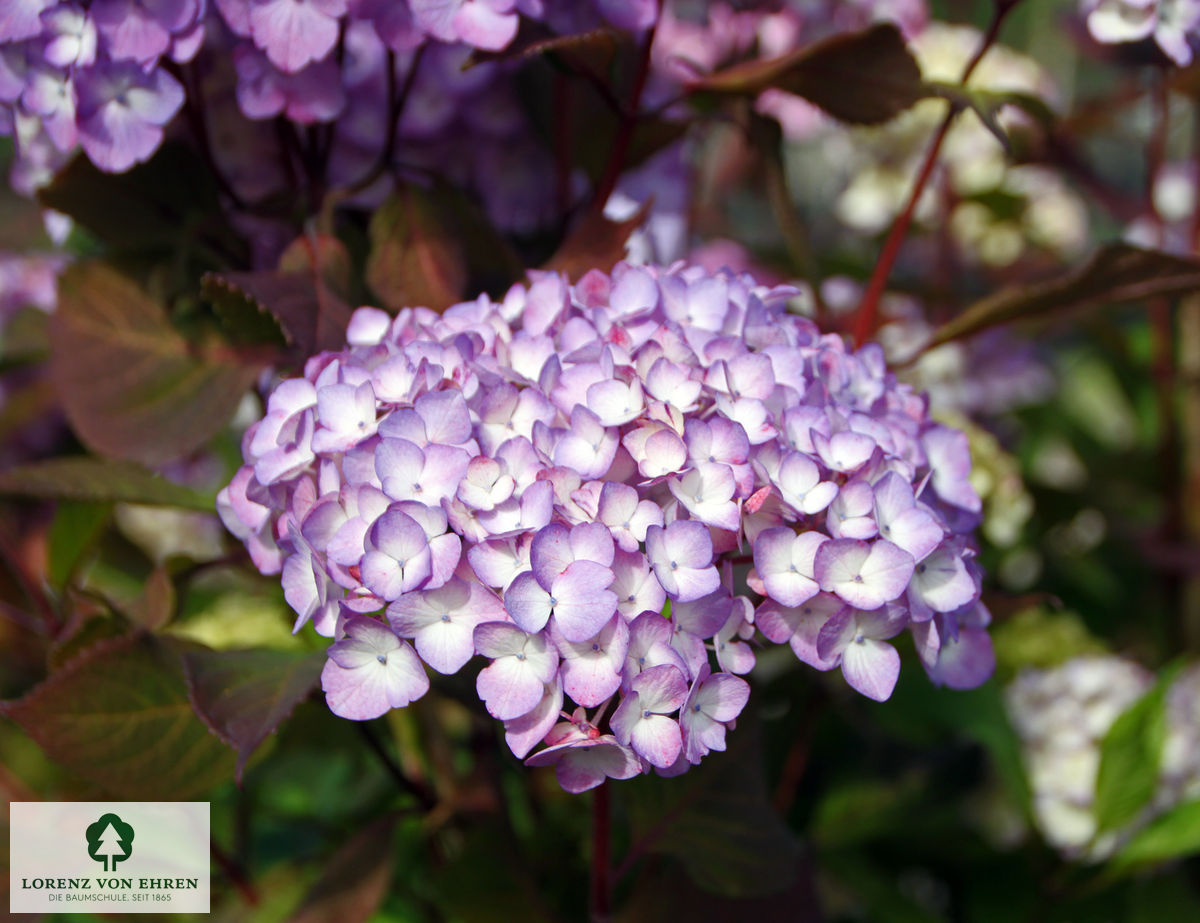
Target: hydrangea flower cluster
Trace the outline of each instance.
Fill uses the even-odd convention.
[[[1021,739],[1034,799],[1035,821],[1048,842],[1069,857],[1101,861],[1112,855],[1131,833],[1155,815],[1200,793],[1200,740],[1196,721],[1200,708],[1200,667],[1193,665],[1180,674],[1166,694],[1166,735],[1160,763],[1158,791],[1141,816],[1125,827],[1099,835],[1093,809],[1100,758],[1100,745],[1116,718],[1154,685],[1154,675],[1133,661],[1112,655],[1077,657],[1051,669],[1023,671],[1006,691],[1007,707],[1014,726]]]
[[[238,102],[247,117],[260,120],[281,114],[302,123],[333,121],[349,107],[355,82],[362,76],[343,66],[350,32],[370,33],[380,47],[405,56],[428,42],[491,50],[503,49],[514,39],[521,17],[548,20],[579,18],[540,0],[212,0],[92,0],[11,0],[0,19],[0,127],[15,138],[20,156],[17,184],[28,190],[42,184],[78,145],[99,168],[118,173],[147,158],[160,146],[165,128],[185,103],[179,65],[192,61],[205,44],[235,62]],[[640,30],[654,24],[656,0],[582,3],[583,22]]]
[[[618,265],[611,276],[591,270],[573,287],[560,275],[540,273],[496,303],[484,296],[443,313],[407,308],[394,319],[372,307],[354,313],[345,351],[318,355],[270,395],[265,417],[245,434],[245,465],[219,498],[222,515],[264,573],[280,573],[297,621],[335,639],[322,679],[330,708],[348,719],[369,719],[422,696],[430,685],[424,667],[453,674],[478,653],[488,660],[476,686],[490,714],[504,722],[510,749],[538,765],[555,762],[562,785],[572,792],[649,769],[678,773],[718,748],[747,699],[755,630],[821,671],[840,668],[851,686],[877,701],[890,697],[901,658],[888,640],[908,628],[932,679],[958,688],[982,682],[993,663],[969,533],[979,513],[965,436],[928,419],[924,400],[890,376],[877,345],[856,352],[783,308],[796,289],[758,287],[750,277],[678,265],[665,269]]]
[[[1180,66],[1187,66],[1192,62],[1194,54],[1192,44],[1200,32],[1200,3],[1195,0],[1082,0],[1081,7],[1089,32],[1096,41],[1107,44],[1133,42],[1152,38],[1167,56]]]

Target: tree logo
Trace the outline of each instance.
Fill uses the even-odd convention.
[[[86,828],[85,834],[88,845],[88,853],[91,858],[103,863],[106,872],[114,872],[117,863],[128,859],[132,853],[134,829],[117,815],[112,813],[106,813]]]

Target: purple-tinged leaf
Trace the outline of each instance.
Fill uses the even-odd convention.
[[[632,216],[621,221],[613,221],[594,210],[589,210],[567,236],[558,249],[541,268],[545,270],[564,273],[573,283],[589,271],[596,269],[607,271],[625,256],[626,245],[631,235],[646,221],[653,200],[648,199]]]
[[[219,651],[201,650],[184,651],[182,660],[191,700],[196,712],[215,734],[238,753],[236,773],[239,779],[249,758],[256,748],[288,718],[296,705],[305,699],[318,683],[324,661],[321,653],[302,653],[264,649]]]
[[[214,306],[227,328],[252,342],[277,343],[272,324],[263,318],[272,318],[285,342],[305,357],[321,350],[334,350],[342,348],[352,309],[321,273],[310,270],[304,271],[261,270],[252,272],[208,273],[202,281],[202,293]]]
[[[1065,275],[1044,282],[1007,288],[974,303],[936,331],[925,349],[963,338],[998,325],[1050,315],[1060,316],[1075,309],[1177,295],[1200,290],[1200,262],[1193,259],[1141,248],[1125,243],[1113,243],[1102,247],[1090,260]]]
[[[414,186],[404,186],[374,213],[370,224],[371,250],[366,267],[366,281],[385,306],[395,312],[406,306],[421,306],[441,310],[457,302],[466,294],[467,268],[461,242],[439,207],[433,192]]]
[[[919,65],[908,49],[898,28],[893,23],[883,23],[858,32],[841,33],[780,57],[742,63],[694,81],[688,87],[692,91],[755,96],[767,89],[777,89],[800,96],[819,106],[835,118],[854,124],[877,124],[887,121],[931,93],[923,82]]]
[[[234,756],[194,713],[176,647],[151,637],[136,635],[98,643],[54,673],[20,700],[0,703],[0,713],[16,722],[55,762],[101,788],[125,799],[187,800],[234,776]]]
[[[72,428],[83,441],[102,454],[152,465],[167,462],[199,447],[225,426],[258,371],[258,367],[197,354],[170,324],[163,309],[126,278],[97,263],[83,263],[67,271],[61,280],[58,309],[51,321],[51,373]]]

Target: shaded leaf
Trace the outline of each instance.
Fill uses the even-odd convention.
[[[1165,700],[1167,689],[1178,670],[1168,668],[1160,677],[1157,685],[1118,716],[1101,741],[1093,812],[1099,833],[1117,828],[1133,819],[1154,795],[1158,782],[1158,771],[1166,734]]]
[[[690,919],[713,923],[822,923],[827,919],[822,911],[811,864],[802,857],[797,862],[793,883],[786,891],[751,897],[729,897],[717,895],[694,887],[683,872],[667,865],[648,868],[638,876],[631,895],[618,909],[614,917],[615,923],[660,923],[665,920]]]
[[[761,733],[751,713],[744,713],[735,732],[730,732],[727,752],[714,752],[684,776],[668,779],[646,775],[622,784],[618,790],[627,800],[633,827],[633,848],[674,857],[701,888],[730,897],[749,897],[782,891],[792,885],[800,855],[798,842],[772,806],[762,768]]]
[[[923,746],[935,746],[949,738],[966,739],[982,747],[987,753],[1012,802],[1029,818],[1031,811],[1031,795],[1022,759],[1020,742],[1008,719],[1000,685],[994,678],[972,690],[950,690],[933,686],[923,674],[903,672],[886,709],[873,712],[873,720],[899,737]]]
[[[345,333],[352,310],[346,300],[352,269],[351,259],[342,242],[328,235],[305,235],[290,244],[281,258],[279,269],[237,273],[207,274],[202,281],[202,291],[226,326],[241,342],[270,344],[279,342],[280,337],[303,358],[316,352],[338,350],[345,345]]]
[[[873,779],[836,782],[821,797],[808,828],[811,838],[822,850],[851,848],[899,829],[919,806],[922,779],[910,774],[898,779]]]
[[[89,446],[103,454],[151,465],[169,461],[197,448],[224,427],[257,374],[258,368],[194,354],[186,341],[172,327],[161,308],[129,280],[99,263],[85,263],[70,268],[60,282],[59,306],[51,322],[51,374],[74,431]]]
[[[464,66],[464,70],[489,61],[529,59],[549,54],[559,58],[573,69],[586,70],[600,77],[606,77],[620,44],[631,44],[629,37],[611,28],[599,28],[575,34],[557,34],[536,20],[523,17],[516,37],[504,49],[497,51],[474,50]]]
[[[253,276],[253,273],[235,274],[222,274],[210,272],[201,278],[201,295],[212,307],[221,324],[222,332],[231,343],[238,346],[287,346],[291,340],[277,317],[249,291],[240,287],[234,280],[234,276]]]
[[[632,217],[619,221],[613,221],[593,210],[589,211],[572,230],[558,249],[541,268],[545,270],[563,272],[573,283],[592,268],[606,273],[619,261],[625,257],[626,245],[631,235],[644,223],[653,203],[653,199],[647,199]]]
[[[436,863],[425,884],[442,919],[474,923],[490,923],[497,920],[521,920],[525,923],[551,923],[556,919],[547,905],[550,895],[545,881],[539,877],[537,867],[529,862],[529,854],[514,840],[512,831],[502,822],[494,804],[490,810],[481,813],[480,820],[464,831],[464,840],[452,861]],[[539,832],[545,840],[554,836],[553,828],[546,824]]]
[[[393,311],[418,306],[441,309],[458,302],[465,294],[468,272],[459,236],[439,208],[433,191],[410,185],[402,187],[377,210],[371,219],[369,231],[371,247],[366,266],[366,281],[386,307]]]
[[[306,698],[318,681],[325,659],[324,654],[273,650],[238,650],[216,651],[200,649],[183,652],[182,659],[190,696],[196,712],[208,726],[238,754],[236,771],[239,779],[250,755],[290,715],[296,704]]]
[[[152,571],[144,584],[142,592],[128,608],[127,613],[133,622],[148,630],[154,631],[164,627],[171,619],[175,611],[176,597],[174,583],[164,567],[159,566]]]
[[[284,250],[279,259],[278,268],[283,273],[302,273],[319,278],[333,291],[344,299],[349,297],[353,272],[353,262],[348,250],[341,240],[331,234],[317,233],[306,233],[292,241]]]
[[[48,557],[47,576],[54,587],[61,589],[70,579],[85,555],[92,547],[107,524],[111,513],[111,505],[107,503],[68,501],[57,504],[48,537]]]
[[[767,89],[774,88],[803,97],[840,120],[855,124],[877,124],[887,121],[929,94],[917,62],[908,49],[900,32],[893,23],[882,23],[861,31],[838,34],[779,57],[742,63],[694,81],[687,86],[690,91],[755,96]]]
[[[51,671],[57,671],[91,647],[101,642],[123,637],[128,634],[128,624],[124,619],[117,617],[108,601],[90,594],[85,594],[69,586],[64,595],[62,607],[65,620],[48,653],[48,666]]]
[[[49,315],[41,309],[28,306],[9,316],[4,325],[0,341],[0,361],[6,366],[43,360],[49,349],[48,328]]]
[[[1135,865],[1164,861],[1200,852],[1200,800],[1193,800],[1179,805],[1155,819],[1133,836],[1113,860],[1114,866],[1120,868]]]
[[[330,858],[322,875],[307,894],[299,908],[289,919],[291,923],[364,923],[371,918],[386,896],[392,873],[392,855],[391,842],[397,819],[395,815],[387,815],[374,822],[351,838]]]
[[[269,315],[277,321],[287,343],[302,355],[307,356],[320,351],[341,349],[345,343],[345,332],[352,309],[323,283],[318,283],[306,274],[267,270],[254,272],[209,274],[204,279],[205,295],[215,302],[216,285],[224,289],[222,306],[223,317],[234,308],[233,296],[242,299],[237,310],[248,313],[253,310]],[[267,327],[256,321],[253,329],[263,337],[268,337]],[[239,327],[244,318],[238,317]]]
[[[1036,284],[1011,287],[972,304],[958,316],[938,329],[926,349],[968,336],[992,327],[1049,313],[1060,315],[1077,308],[1182,294],[1200,289],[1200,262],[1159,251],[1149,250],[1122,243],[1113,243],[1102,247],[1088,262],[1064,276]]]
[[[84,501],[106,502],[110,501],[176,507],[210,513],[214,508],[214,498],[192,488],[172,482],[160,475],[132,462],[83,456],[74,456],[40,461],[10,468],[0,473],[0,493],[47,498],[63,498]]]
[[[206,230],[220,235],[225,244],[237,251],[229,255],[249,258],[244,242],[232,239],[222,212],[217,188],[199,155],[185,144],[168,142],[162,145],[150,160],[118,175],[101,171],[81,153],[56,175],[52,183],[38,191],[38,200],[45,206],[67,214],[112,250],[178,257],[181,238],[191,238]]]
[[[120,797],[147,800],[187,800],[232,776],[234,756],[198,719],[192,709],[176,649],[152,637],[140,635],[97,644],[53,674],[20,700],[0,703],[0,713],[13,720],[44,749],[48,756],[66,769]]]

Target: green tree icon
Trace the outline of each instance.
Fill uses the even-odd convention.
[[[134,833],[132,826],[126,823],[116,814],[107,813],[87,827],[85,834],[88,845],[88,854],[94,859],[103,863],[107,872],[115,871],[116,864],[129,858],[132,852]]]

